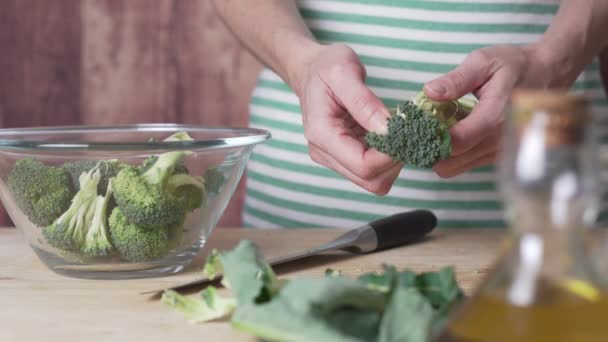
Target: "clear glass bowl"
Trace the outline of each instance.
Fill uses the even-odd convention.
[[[254,146],[270,138],[268,131],[256,129],[212,128],[187,125],[159,124],[144,124],[127,126],[98,127],[76,126],[15,129],[0,129],[0,198],[9,215],[18,229],[24,232],[25,237],[42,262],[55,272],[63,275],[82,278],[113,279],[141,278],[166,275],[179,272],[190,263],[209,237],[231,198],[242,175],[247,161]],[[190,151],[183,161],[190,175],[206,177],[210,169],[220,181],[218,191],[206,191],[206,202],[198,208],[187,212],[181,229],[176,230],[170,247],[164,248],[161,256],[148,260],[130,261],[114,249],[109,255],[101,257],[87,257],[80,251],[67,251],[51,247],[42,231],[48,227],[34,224],[28,215],[17,202],[9,184],[9,178],[17,161],[26,158],[32,158],[50,166],[61,167],[67,162],[115,160],[136,166],[141,165],[147,158],[171,151]],[[188,133],[194,141],[178,141],[164,142],[163,140],[172,134],[181,131]],[[112,241],[112,229],[108,227],[107,231]],[[73,196],[77,190],[70,190]]]

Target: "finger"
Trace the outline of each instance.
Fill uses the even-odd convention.
[[[385,134],[387,130],[387,119],[391,114],[379,98],[365,85],[364,80],[365,75],[364,70],[360,65],[352,65],[349,69],[341,68],[335,69],[328,78],[327,83],[338,101],[362,127],[368,131]]]
[[[452,155],[459,155],[467,152],[476,146],[487,137],[492,134],[499,134],[502,129],[502,125],[504,121],[504,115],[503,111],[509,98],[509,94],[514,85],[516,80],[514,76],[507,72],[498,72],[493,77],[489,84],[484,85],[484,90],[480,97],[479,102],[468,116],[456,124],[450,131],[452,143]]]
[[[342,175],[360,187],[370,192],[380,195],[386,195],[390,190],[395,180],[398,176],[403,165],[395,165],[372,178],[368,179],[363,179],[344,167],[330,155],[314,145],[310,145],[309,148],[311,159],[315,162],[327,167]]]
[[[495,163],[497,156],[497,151],[494,151],[487,154],[469,162],[465,164],[460,165],[457,167],[443,173],[438,173],[439,176],[443,178],[450,178],[461,174],[475,168],[491,165]]]
[[[473,92],[484,84],[491,77],[491,71],[490,58],[484,50],[477,50],[468,55],[460,65],[453,70],[442,76],[425,84],[424,89],[426,95],[435,100],[450,100],[457,99],[469,93]]]
[[[453,156],[445,160],[438,162],[433,168],[436,173],[441,176],[445,174],[452,174],[452,171],[461,169],[463,165],[467,165],[476,160],[491,153],[496,153],[500,148],[501,134],[495,134],[490,136],[481,143],[466,153],[458,156]]]
[[[353,174],[362,179],[368,179],[373,178],[398,164],[389,156],[372,149],[366,149],[365,142],[357,138],[346,134],[328,135],[320,144],[311,143],[324,152],[343,167]]]
[[[304,133],[308,142],[315,145],[330,155],[345,168],[363,179],[370,178],[397,164],[390,157],[373,149],[368,149],[364,139],[365,133],[351,115],[328,98],[328,93],[314,88],[308,101],[313,107],[306,106],[306,111],[309,115],[304,115]]]

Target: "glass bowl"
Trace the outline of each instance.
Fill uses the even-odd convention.
[[[0,129],[0,199],[17,228],[24,232],[27,241],[43,263],[56,273],[79,278],[110,279],[144,278],[177,273],[190,263],[207,240],[232,197],[254,146],[270,138],[268,131],[254,129],[213,128],[187,125],[162,124],[144,124],[140,125],[102,127],[75,126],[13,129]],[[164,141],[178,131],[187,133],[192,140]],[[133,179],[144,180],[137,186],[131,186]]]

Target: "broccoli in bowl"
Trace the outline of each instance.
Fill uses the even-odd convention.
[[[51,165],[32,158],[17,160],[8,177],[9,190],[21,212],[39,229],[42,241],[55,252],[81,262],[101,261],[125,263],[157,261],[182,247],[182,237],[187,229],[188,215],[200,215],[191,220],[200,222],[200,216],[205,214],[209,196],[205,177],[206,173],[195,175],[185,165],[185,158],[192,153],[188,151],[171,151],[148,157],[141,162],[127,163],[115,159],[70,161],[61,165]],[[191,140],[187,133],[180,132],[169,137],[166,141],[180,141]],[[224,179],[214,167],[212,174],[214,187],[220,187]]]

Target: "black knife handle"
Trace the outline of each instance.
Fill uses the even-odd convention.
[[[391,248],[418,240],[432,231],[437,226],[437,217],[431,211],[425,210],[413,210],[415,211],[404,212],[396,214],[374,221],[369,224],[375,231],[377,239],[377,247],[375,251]]]

